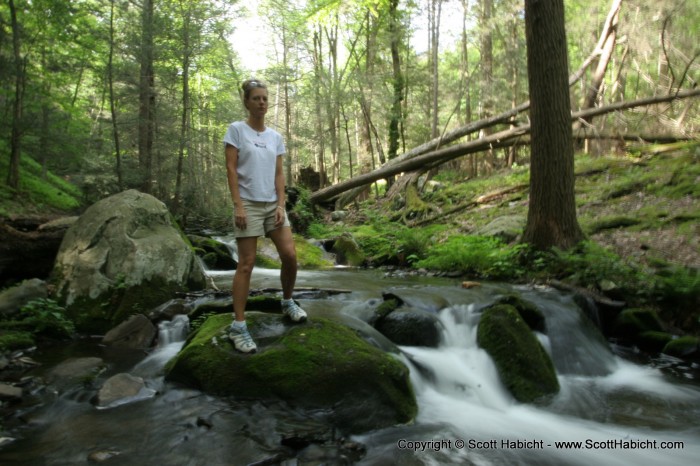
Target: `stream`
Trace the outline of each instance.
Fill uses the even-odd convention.
[[[291,459],[272,461],[281,450],[280,442],[299,433],[332,432],[322,413],[299,410],[279,402],[217,398],[164,382],[161,369],[181,348],[187,333],[187,319],[178,318],[161,326],[158,348],[149,353],[108,350],[95,339],[32,353],[31,357],[42,364],[30,374],[38,377],[67,357],[100,356],[110,365],[100,379],[125,371],[143,378],[152,395],[107,409],[97,409],[91,402],[95,389],[76,387],[60,393],[46,388],[32,394],[33,402],[22,408],[23,425],[14,432],[15,441],[0,447],[0,465],[74,465],[78,464],[229,465],[269,464],[294,465],[434,465],[455,464],[478,465],[700,465],[700,367],[672,359],[647,359],[633,350],[605,342],[569,294],[547,288],[490,283],[464,290],[458,281],[444,278],[389,275],[380,270],[337,269],[320,271],[299,271],[298,288],[345,289],[349,292],[311,298],[301,293],[297,299],[312,317],[329,312],[342,313],[350,319],[366,318],[386,290],[395,293],[413,306],[436,311],[444,331],[439,348],[400,347],[400,357],[409,367],[420,410],[414,423],[375,431],[347,439],[364,445],[367,451],[358,459],[345,459],[331,445],[313,444]],[[475,342],[480,310],[498,296],[514,290],[539,307],[546,315],[548,332],[537,336],[552,356],[561,386],[561,392],[543,406],[517,403],[501,384],[492,360]],[[279,288],[278,270],[255,269],[251,288]],[[208,272],[220,289],[228,289],[233,272]]]

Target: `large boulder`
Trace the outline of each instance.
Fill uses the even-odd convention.
[[[302,326],[289,323],[280,315],[250,311],[246,313],[249,328],[258,346],[257,354],[242,354],[236,351],[226,337],[225,330],[232,320],[230,315],[213,315],[190,337],[181,351],[166,367],[166,379],[217,395],[259,399],[281,399],[294,406],[327,412],[331,421],[344,432],[356,433],[411,421],[417,413],[417,406],[407,367],[395,357],[371,345],[346,326],[324,318],[314,317]]]
[[[128,190],[95,203],[68,229],[59,250],[52,276],[57,298],[66,307],[68,315],[75,321],[77,329],[84,332],[103,333],[135,313],[143,313],[172,298],[177,291],[205,288],[205,276],[192,248],[174,222],[165,205],[154,197],[134,190]]]
[[[501,379],[504,384],[517,400],[526,403],[535,402],[548,396],[555,394],[559,391],[559,385],[554,367],[551,359],[516,309],[512,306],[507,304],[497,304],[486,309],[481,317],[477,331],[477,341],[479,346],[488,352],[493,359]]]

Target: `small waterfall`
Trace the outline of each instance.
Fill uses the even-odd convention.
[[[167,362],[177,354],[183,346],[189,332],[189,319],[186,314],[177,315],[170,321],[163,321],[158,324],[158,342],[157,346],[152,353],[134,367],[133,373],[144,378],[150,378],[157,377]]]
[[[181,314],[176,316],[170,321],[163,321],[159,323],[158,330],[158,347],[161,348],[169,345],[172,343],[183,342],[186,338],[189,332],[189,319],[187,315]]]
[[[699,391],[694,387],[669,383],[658,370],[627,362],[614,355],[594,327],[587,324],[580,310],[572,301],[557,295],[526,295],[526,299],[536,302],[546,315],[548,332],[537,336],[553,358],[561,386],[561,392],[544,405],[527,405],[518,403],[501,383],[495,365],[489,355],[476,344],[476,334],[481,311],[475,305],[452,305],[437,313],[444,329],[440,348],[402,347],[419,403],[419,414],[411,431],[402,431],[398,439],[392,430],[359,438],[371,446],[403,442],[440,439],[453,441],[452,448],[425,449],[414,454],[424,464],[549,464],[554,465],[625,464],[691,464],[690,458],[700,458],[696,433],[675,429],[678,411],[688,406],[688,413],[681,425],[692,424],[698,409]],[[387,459],[379,447],[362,464],[372,464]],[[677,442],[673,448],[661,447],[664,442]],[[674,407],[664,420],[662,412],[670,407]],[[460,448],[453,447],[456,441],[467,442]],[[559,442],[582,442],[564,445]],[[657,423],[649,428],[650,419]]]

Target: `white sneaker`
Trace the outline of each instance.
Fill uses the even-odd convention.
[[[292,300],[290,300],[286,303],[283,302],[282,306],[282,310],[283,314],[287,316],[294,322],[304,322],[307,318],[307,313]]]
[[[234,343],[234,347],[239,351],[245,353],[253,353],[257,351],[257,346],[253,340],[247,328],[248,327],[238,328],[234,327],[236,326],[231,326],[228,331],[228,336],[230,340]]]

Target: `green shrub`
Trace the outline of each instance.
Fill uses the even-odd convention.
[[[21,308],[21,312],[22,320],[32,326],[34,334],[39,334],[54,338],[64,338],[71,337],[75,332],[75,328],[74,324],[65,314],[65,309],[54,300],[41,298],[31,301]]]
[[[499,238],[480,236],[464,236],[460,235],[450,237],[444,242],[433,247],[430,252],[430,256],[417,262],[416,266],[435,270],[448,271],[461,271],[467,274],[484,278],[501,280],[521,278],[527,271],[521,264],[522,253],[528,249],[526,245],[519,245],[511,246],[504,243]]]

